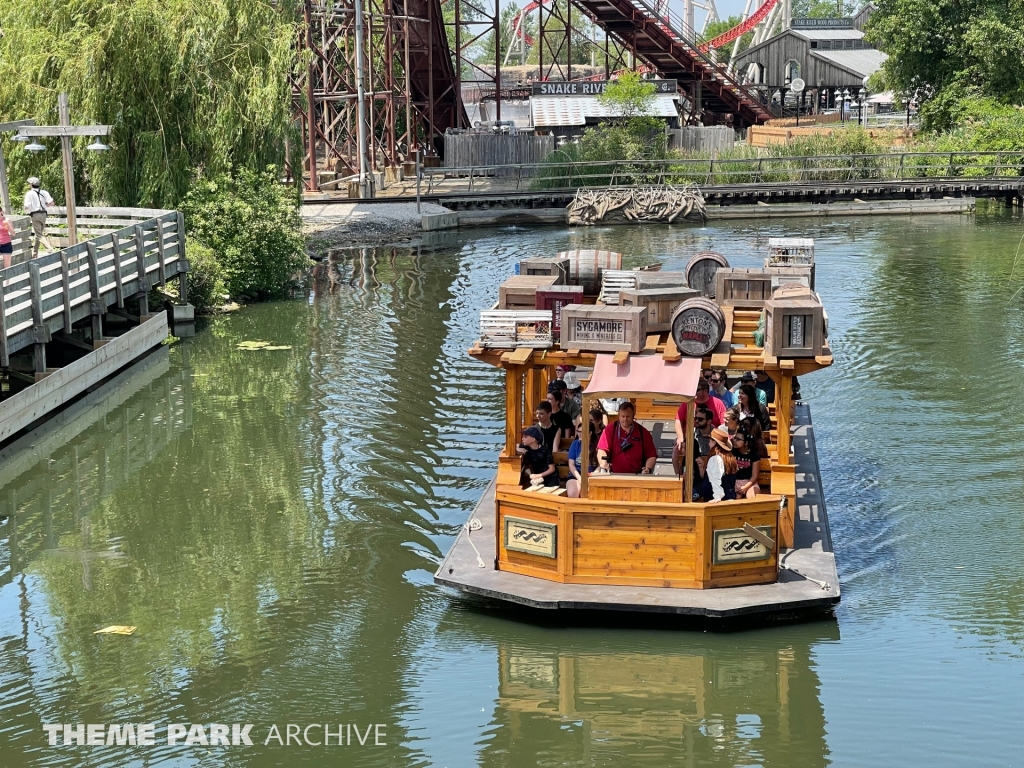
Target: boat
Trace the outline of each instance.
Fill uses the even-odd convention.
[[[827,337],[827,314],[813,288],[813,240],[773,240],[763,269],[732,269],[719,253],[697,253],[683,272],[637,273],[636,288],[622,282],[621,255],[598,251],[566,252],[546,261],[531,258],[528,269],[502,287],[498,307],[481,312],[481,338],[468,350],[470,357],[504,371],[506,399],[504,445],[497,459],[497,472],[434,575],[435,583],[474,596],[544,611],[617,611],[659,613],[715,619],[830,615],[841,596],[808,404],[799,398],[796,381],[834,363]],[[583,381],[582,414],[604,402],[633,402],[636,420],[651,432],[658,454],[652,474],[590,473],[584,461],[576,498],[569,498],[565,484],[568,468],[565,452],[554,454],[562,483],[547,486],[523,483],[518,445],[533,405],[544,398],[559,366],[572,367]],[[768,407],[772,427],[764,436],[770,458],[761,460],[756,497],[717,501],[694,497],[694,441],[688,441],[678,475],[671,461],[676,419],[685,414],[684,434],[693,435],[698,381],[708,369],[725,372],[731,384],[747,371],[764,372],[774,383],[774,399]],[[617,304],[601,303],[600,272],[613,272]],[[537,282],[532,308],[522,294],[524,276]],[[595,436],[584,418],[581,437],[583,457]]]

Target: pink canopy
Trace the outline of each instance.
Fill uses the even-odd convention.
[[[598,354],[596,358],[593,374],[585,391],[589,395],[609,397],[628,397],[650,395],[663,396],[667,399],[688,401],[694,397],[701,372],[701,358],[685,357],[678,361],[666,362],[660,354],[632,355],[621,365],[614,364],[612,354]]]

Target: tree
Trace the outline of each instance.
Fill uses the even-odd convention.
[[[724,20],[715,21],[708,24],[702,38],[709,41],[737,26],[743,22],[742,17],[734,15]],[[734,42],[729,43],[716,49],[718,62],[727,64],[731,58]],[[739,51],[743,51],[750,46],[754,33],[750,31],[741,36]]]
[[[926,89],[935,95],[921,110],[925,127],[944,131],[957,123],[961,101],[987,97],[1004,104],[1021,104],[1024,99],[1024,0],[877,0],[877,12],[869,22],[868,39],[890,55],[883,68],[887,82],[896,92],[909,93]]]
[[[852,0],[793,0],[791,8],[792,16],[796,18],[843,18],[855,15],[859,8],[863,3]]]
[[[598,96],[599,102],[611,110],[620,117],[631,118],[646,116],[653,106],[657,90],[655,84],[642,80],[638,72],[630,70],[624,72],[615,80],[609,83],[603,93]]]
[[[40,122],[56,122],[57,93],[68,92],[74,121],[112,124],[109,153],[78,152],[78,185],[82,201],[101,200],[113,205],[173,207],[185,196],[198,171],[216,174],[234,167],[260,168],[283,161],[285,141],[291,130],[289,74],[293,66],[296,17],[292,0],[273,3],[257,0],[81,0],[71,3],[49,0],[25,4],[16,0],[0,0],[0,112],[6,119],[33,118]],[[54,141],[48,151],[35,158],[16,145],[5,144],[12,179],[37,174],[61,197],[59,152]]]
[[[514,39],[513,32],[517,18],[520,12],[520,7],[512,0],[501,12],[499,20],[499,36],[498,53],[503,61],[509,46]],[[481,46],[481,51],[476,60],[479,64],[493,64],[495,60],[495,35],[492,31],[485,38]]]

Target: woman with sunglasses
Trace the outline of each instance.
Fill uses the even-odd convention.
[[[726,411],[724,418],[723,426],[725,426],[730,436],[734,435],[740,428],[740,411],[738,406],[733,406]]]
[[[760,458],[748,434],[741,430],[732,436],[733,452],[737,466],[734,483],[735,497],[753,499],[759,492],[758,478],[759,474],[758,470]]]
[[[762,405],[757,397],[755,387],[750,384],[745,384],[740,387],[739,404],[741,415],[741,419],[750,416],[754,417],[760,424],[762,431],[766,431],[770,430],[770,418],[766,407]]]
[[[567,496],[571,498],[579,498],[582,480],[582,417],[576,417],[576,429],[577,437],[572,443],[568,451],[568,463],[570,475],[566,485]],[[588,473],[592,474],[597,470],[598,464],[597,445],[599,437],[604,430],[603,411],[596,409],[592,409],[589,415],[590,419],[589,430],[589,447]]]

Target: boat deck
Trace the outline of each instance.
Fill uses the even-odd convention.
[[[479,521],[483,527],[471,533],[464,527],[434,577],[435,583],[470,594],[548,610],[561,609],[653,612],[719,618],[829,610],[840,601],[840,589],[821,482],[809,407],[805,404],[796,405],[792,439],[796,465],[797,511],[794,534],[794,549],[781,551],[779,582],[772,584],[706,589],[688,589],[568,584],[495,570],[495,481],[491,482],[469,519]],[[484,559],[485,567],[479,565],[474,545]]]

